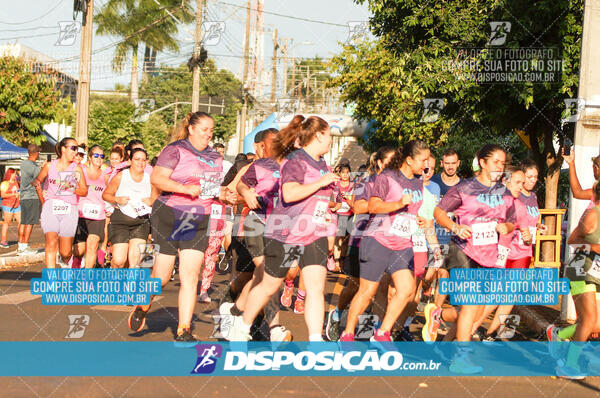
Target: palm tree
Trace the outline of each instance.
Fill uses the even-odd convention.
[[[159,0],[160,5],[153,0],[109,0],[95,17],[95,22],[97,27],[96,34],[102,35],[118,36],[122,38],[117,44],[113,60],[113,68],[117,71],[122,71],[129,54],[131,54],[131,79],[130,98],[132,102],[137,102],[138,96],[138,50],[141,44],[151,47],[156,51],[162,51],[166,49],[177,52],[179,48],[176,38],[179,26],[175,20],[169,13],[181,21],[187,23],[194,19],[190,6],[190,0]]]

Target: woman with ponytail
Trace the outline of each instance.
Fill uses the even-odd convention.
[[[271,296],[277,292],[290,267],[297,262],[306,286],[306,295],[304,316],[308,329],[309,341],[321,341],[324,312],[324,292],[328,247],[327,236],[331,234],[327,217],[330,199],[334,184],[339,178],[330,171],[322,156],[330,151],[332,141],[329,126],[323,119],[313,116],[306,119],[298,114],[279,134],[273,145],[273,159],[283,161],[280,173],[280,185],[277,203],[265,225],[265,267],[263,279],[249,292],[244,313],[234,317],[233,327],[228,331],[226,338],[232,341],[246,341],[250,339],[250,326],[269,300]]]
[[[460,182],[448,191],[434,211],[435,220],[442,227],[452,231],[454,235],[450,244],[447,264],[447,268],[504,268],[504,263],[500,264],[498,239],[498,235],[509,235],[514,229],[515,212],[513,195],[500,182],[504,171],[507,154],[500,146],[493,144],[486,144],[477,152],[478,172],[475,177]],[[484,310],[484,305],[466,305],[461,307],[456,324],[456,342],[467,342],[471,340],[473,326]],[[450,366],[450,370],[457,373],[471,374],[481,372],[482,368],[472,363],[467,350],[459,346],[458,352]],[[439,323],[443,316],[439,307],[428,318],[433,322]],[[447,215],[452,211],[456,218],[456,223]]]
[[[48,268],[56,268],[58,250],[62,261],[60,262],[61,268],[72,262],[72,248],[78,222],[78,198],[87,196],[88,190],[86,180],[81,167],[74,162],[78,149],[76,140],[65,136],[55,147],[58,159],[44,165],[33,184],[41,198],[41,185],[47,178],[47,191],[44,198],[41,216],[41,226],[46,238],[45,259]]]
[[[176,255],[179,254],[179,274],[181,283],[179,293],[179,322],[175,339],[176,343],[185,345],[194,344],[198,340],[191,334],[191,323],[196,301],[198,280],[208,243],[211,212],[216,200],[224,200],[224,194],[220,187],[222,171],[222,157],[209,146],[214,131],[214,119],[203,111],[188,114],[175,131],[173,137],[177,139],[162,150],[151,176],[152,187],[163,193],[154,202],[151,213],[152,234],[158,254],[152,271],[152,277],[161,279],[163,287],[170,281]],[[129,316],[129,325],[132,331],[139,331],[144,327],[146,315],[150,308],[151,304],[137,306]]]
[[[405,144],[401,151],[397,152],[385,170],[377,176],[371,187],[368,209],[373,216],[370,221],[364,237],[361,242],[359,253],[360,261],[360,279],[359,288],[350,305],[346,327],[340,338],[341,342],[350,342],[354,340],[354,335],[359,315],[363,313],[376,293],[383,274],[388,272],[394,284],[395,293],[389,300],[387,309],[381,325],[371,340],[383,345],[391,342],[390,332],[394,324],[414,294],[416,287],[414,272],[414,259],[412,238],[418,226],[422,227],[425,220],[416,215],[423,201],[423,182],[419,177],[423,172],[430,155],[429,147],[423,142],[414,140]]]

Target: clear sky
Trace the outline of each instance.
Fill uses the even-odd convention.
[[[339,42],[345,41],[349,34],[348,22],[365,21],[370,17],[366,5],[358,5],[350,0],[265,0],[265,41],[264,46],[265,66],[270,71],[273,48],[272,31],[277,27],[281,45],[286,37],[290,39],[289,57],[312,57],[316,55],[327,58],[340,51]],[[73,0],[0,0],[0,44],[18,42],[58,60],[69,59],[60,64],[61,70],[78,78],[78,58],[80,47],[79,34],[72,44],[65,42],[60,35],[59,23],[68,24],[72,19]],[[230,70],[240,78],[242,67],[243,41],[246,13],[246,0],[208,0],[206,4],[205,21],[225,21],[225,30],[218,45],[208,47],[209,56],[217,60],[218,67]],[[112,89],[116,83],[128,84],[130,79],[127,68],[123,73],[113,72],[111,65],[114,49],[111,44],[117,42],[119,38],[94,35],[92,46],[95,52],[92,59],[92,89]],[[179,37],[180,53],[159,53],[158,63],[176,65],[187,61],[193,49],[193,25],[181,27]],[[94,10],[98,10],[109,0],[94,0]],[[327,23],[316,23],[270,14],[280,14],[308,20],[322,21]],[[140,49],[140,60],[144,49]],[[281,62],[278,67],[281,74]]]

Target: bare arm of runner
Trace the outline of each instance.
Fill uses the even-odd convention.
[[[154,166],[151,178],[151,184],[162,192],[170,192],[183,194],[195,197],[199,196],[201,192],[201,187],[198,185],[184,185],[169,178],[174,170],[159,166]]]
[[[319,190],[339,180],[338,176],[332,173],[327,173],[321,177],[318,181],[307,184],[301,184],[297,182],[287,182],[282,185],[282,192],[283,200],[287,203],[293,203],[304,199],[312,195]]]
[[[393,202],[384,202],[380,197],[373,196],[369,199],[368,206],[368,212],[372,214],[386,214],[394,212],[403,208],[407,206],[411,203],[411,194],[404,194],[401,200]]]
[[[575,156],[574,149],[572,147],[570,155],[565,155],[563,150],[562,156],[569,166],[569,182],[573,195],[574,199],[587,200],[592,200],[592,189],[587,189],[583,190],[578,179],[576,171],[575,160]]]
[[[87,196],[88,192],[88,188],[84,173],[80,166],[78,166],[76,171],[77,171],[79,177],[78,180],[78,184],[76,189],[75,190],[75,194],[80,197],[83,197]]]
[[[446,211],[445,211],[438,206],[434,210],[434,218],[437,224],[444,228],[448,229],[454,233],[462,239],[467,239],[471,236],[472,232],[471,227],[464,225],[460,225],[454,222],[448,215]]]
[[[42,205],[45,201],[42,190],[42,184],[43,182],[47,177],[49,169],[49,164],[45,163],[37,177],[31,182],[31,184],[35,189],[41,203]]]
[[[237,184],[237,191],[244,200],[250,209],[254,210],[260,207],[257,199],[258,195],[256,193],[253,188],[249,188],[246,184],[241,181]]]
[[[130,198],[128,197],[117,197],[115,196],[122,178],[122,172],[119,172],[109,183],[109,184],[103,193],[102,198],[106,201],[112,204],[125,205],[127,204]]]

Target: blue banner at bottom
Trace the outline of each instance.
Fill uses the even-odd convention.
[[[600,343],[538,342],[501,342],[479,343],[438,342],[431,344],[422,342],[381,344],[372,342],[324,343],[295,342],[275,347],[267,342],[232,343],[224,342],[203,342],[178,346],[171,342],[4,342],[0,342],[0,350],[4,359],[0,366],[1,376],[187,376],[191,375],[232,376],[460,376],[549,376],[575,373],[584,376],[600,376]]]

